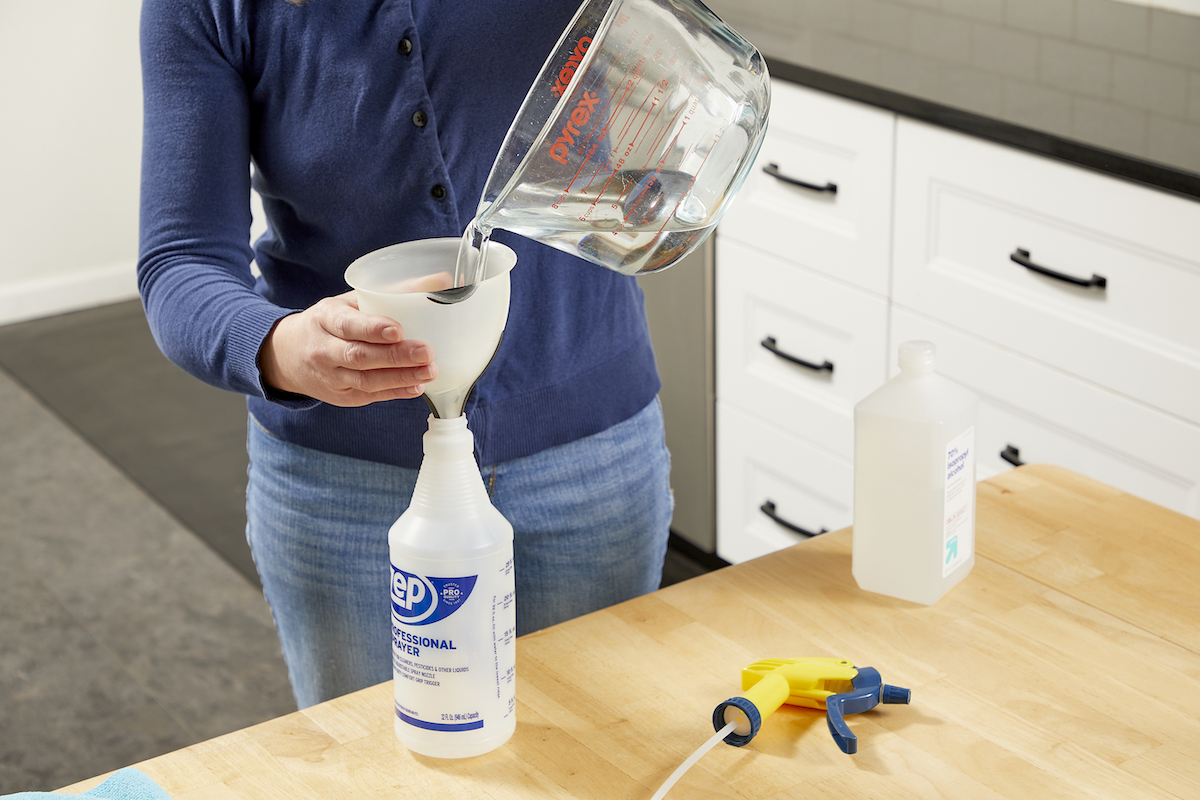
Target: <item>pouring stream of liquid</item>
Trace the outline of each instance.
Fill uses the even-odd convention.
[[[461,302],[473,295],[478,284],[484,277],[484,270],[490,236],[490,231],[484,228],[477,219],[468,224],[461,239],[451,288],[429,293],[430,299],[437,303],[450,304]]]

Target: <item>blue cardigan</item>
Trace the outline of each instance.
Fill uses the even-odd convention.
[[[348,289],[342,274],[354,258],[392,243],[461,234],[475,210],[484,182],[510,122],[551,49],[576,10],[573,0],[491,0],[311,0],[298,7],[282,0],[144,0],[141,31],[145,112],[138,278],[146,313],[159,347],[177,364],[208,383],[248,395],[250,411],[268,430],[288,441],[328,452],[408,467],[419,466],[428,409],[422,400],[390,401],[352,410],[270,393],[255,360],[265,336],[280,317]],[[651,401],[660,387],[636,281],[520,237],[496,234],[518,252],[508,327],[499,352],[471,396],[467,411],[482,465],[505,461],[596,433],[633,415]],[[251,184],[262,196],[270,230],[251,247],[249,240]]]

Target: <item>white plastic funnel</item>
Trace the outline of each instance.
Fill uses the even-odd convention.
[[[355,290],[360,311],[392,318],[401,324],[405,338],[427,342],[433,347],[439,376],[426,384],[425,398],[437,418],[460,417],[469,392],[494,356],[506,325],[510,296],[510,271],[516,263],[516,254],[504,244],[490,243],[480,283],[468,297],[449,303],[437,293],[450,288],[460,243],[459,237],[411,241],[383,248],[356,259],[346,270],[345,281]]]

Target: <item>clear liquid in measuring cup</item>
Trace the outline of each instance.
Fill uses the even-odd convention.
[[[511,127],[485,187],[477,214],[464,235],[456,285],[470,285],[472,273],[471,257],[486,259],[486,243],[495,228],[512,231],[629,276],[663,269],[690,252],[711,233],[748,172],[763,138],[769,104],[769,77],[759,52],[694,0],[586,0],[547,61]]]
[[[462,263],[469,264],[468,241],[482,254],[492,230],[501,228],[535,240],[626,275],[644,274],[666,267],[693,249],[709,235],[717,222],[697,193],[688,192],[695,179],[685,174],[652,170],[610,170],[603,164],[596,169],[587,184],[574,191],[564,191],[554,178],[538,183],[529,180],[513,188],[501,203],[492,203],[473,220],[463,238]]]

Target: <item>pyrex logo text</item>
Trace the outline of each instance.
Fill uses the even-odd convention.
[[[551,90],[552,94],[556,97],[562,97],[578,66],[592,41],[592,37],[584,36],[579,39],[573,52],[558,74],[557,80]]]
[[[575,137],[580,136],[580,131],[589,121],[599,100],[599,96],[592,92],[585,92],[580,100],[569,116],[560,136],[555,140],[550,149],[550,157],[562,164],[567,164],[567,157],[571,149],[575,144]]]

